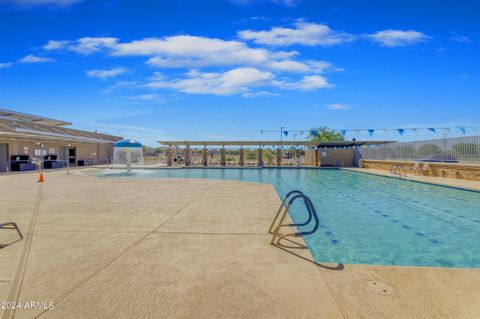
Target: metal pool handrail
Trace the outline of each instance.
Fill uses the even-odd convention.
[[[288,199],[291,195],[298,194],[302,194],[304,193],[299,190],[293,190],[289,192],[288,192],[284,198],[270,226],[268,232],[272,234],[273,234],[274,228],[275,228],[274,226],[283,208],[284,208],[288,207],[285,205]]]
[[[276,224],[279,215],[282,210],[287,199],[293,194],[297,194],[289,200],[288,204],[283,211],[280,218],[278,223],[273,231],[271,232],[273,235],[271,242],[273,245],[277,244],[282,239],[288,236],[301,237],[312,234],[318,229],[319,225],[319,219],[313,204],[308,196],[299,191],[293,191],[288,193],[283,202],[273,222],[271,227]],[[284,220],[286,217],[292,205],[297,199],[303,199],[304,203],[309,215],[307,221],[302,223],[294,224],[283,224]],[[304,226],[310,223],[313,218],[315,223],[313,228],[308,231],[302,231],[293,233],[281,234],[279,230],[283,227],[293,227]]]

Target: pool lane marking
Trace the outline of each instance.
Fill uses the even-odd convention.
[[[344,180],[337,179],[335,180],[348,185],[351,187],[358,189],[362,191],[367,191],[378,194],[383,197],[396,200],[401,202],[402,204],[407,205],[412,207],[419,206],[430,211],[435,210],[434,212],[430,213],[428,211],[424,211],[423,213],[430,216],[435,219],[440,220],[449,224],[451,224],[451,222],[442,218],[438,218],[432,214],[439,212],[445,214],[449,217],[453,217],[461,221],[469,223],[469,224],[474,223],[479,223],[475,220],[471,220],[467,218],[458,216],[451,212],[447,212],[442,209],[435,207],[431,207],[427,205],[417,201],[414,202],[403,197],[390,195],[382,191],[375,190],[368,186],[362,188],[355,185],[351,184]],[[478,233],[474,230],[468,229],[461,225],[454,225],[457,227],[464,230],[471,232]]]
[[[79,283],[63,294],[59,296],[57,300],[55,300],[55,307],[75,291],[83,286],[88,282],[95,277],[102,271],[112,264],[131,250],[131,249],[139,244],[152,234],[153,234],[168,221],[189,207],[200,198],[207,193],[216,187],[219,181],[214,181],[213,185],[196,197],[189,203],[184,207],[171,215],[170,217],[163,221],[154,229],[146,233],[138,240],[131,245],[127,247],[123,250],[115,257],[104,265],[82,280]],[[46,309],[41,312],[34,317],[39,318],[51,309]],[[1,319],[7,319],[6,317]]]
[[[29,254],[31,249],[31,245],[33,240],[33,235],[36,223],[36,220],[39,212],[40,204],[43,192],[43,183],[37,183],[37,195],[34,207],[30,221],[27,231],[24,235],[24,243],[20,257],[19,263],[15,272],[14,276],[7,299],[7,301],[18,301],[23,284],[27,266]],[[1,319],[10,319],[14,318],[16,309],[5,309],[2,315]]]
[[[416,230],[410,226],[406,224],[400,224],[400,220],[396,218],[392,218],[394,219],[389,219],[393,222],[400,225],[403,229],[410,230],[414,232],[417,237],[425,237],[426,240],[427,238],[425,236],[425,232],[420,230]],[[371,212],[372,212],[385,218],[390,218],[391,216],[383,212],[379,209],[375,209],[371,207],[366,207],[370,213]],[[439,241],[433,238],[429,239],[430,242],[435,244],[439,244]],[[384,197],[388,196],[382,192],[378,191],[375,191],[380,194],[379,195]],[[339,181],[345,184],[350,184],[347,182],[339,179],[338,181]],[[369,204],[363,203],[359,203],[364,207]],[[351,186],[358,189],[360,189],[361,188],[354,185]],[[351,196],[345,196],[348,198],[354,198]],[[336,245],[339,242],[335,243],[334,244],[332,240],[332,244]],[[440,219],[444,222],[446,220]],[[325,233],[327,236],[331,234],[329,234]],[[316,241],[315,242],[321,241],[320,240],[320,239]],[[431,214],[426,213],[430,216]],[[399,200],[401,199],[393,198]]]

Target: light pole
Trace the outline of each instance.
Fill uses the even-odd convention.
[[[280,136],[281,134],[280,142],[284,141],[283,140],[283,131],[285,127],[281,127],[280,130]]]

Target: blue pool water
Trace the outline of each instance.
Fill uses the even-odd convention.
[[[133,170],[129,178],[192,178],[229,179],[273,184],[281,198],[291,189],[299,189],[311,198],[319,216],[321,225],[316,234],[304,237],[315,259],[320,262],[357,263],[389,265],[402,265],[480,268],[480,193],[372,175],[333,169],[272,169],[181,169]],[[299,203],[291,212],[292,219],[297,222],[305,221],[306,212]],[[127,177],[123,171],[109,170],[94,174],[106,177]]]

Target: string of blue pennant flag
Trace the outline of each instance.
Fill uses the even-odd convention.
[[[439,127],[417,128],[410,127],[408,128],[383,128],[351,129],[343,129],[337,130],[342,136],[346,136],[348,132],[349,133],[368,133],[371,137],[377,132],[396,132],[402,136],[406,133],[409,132],[417,133],[423,131],[428,131],[433,133],[446,132],[451,132],[457,130],[464,135],[466,134],[468,130],[478,129],[478,127],[472,127],[458,126],[456,127]],[[281,132],[285,137],[292,133],[298,133],[302,135],[306,134],[310,136],[318,136],[320,133],[318,129],[311,129],[307,130],[271,130],[269,131],[265,130],[261,130],[260,133],[276,133]]]

